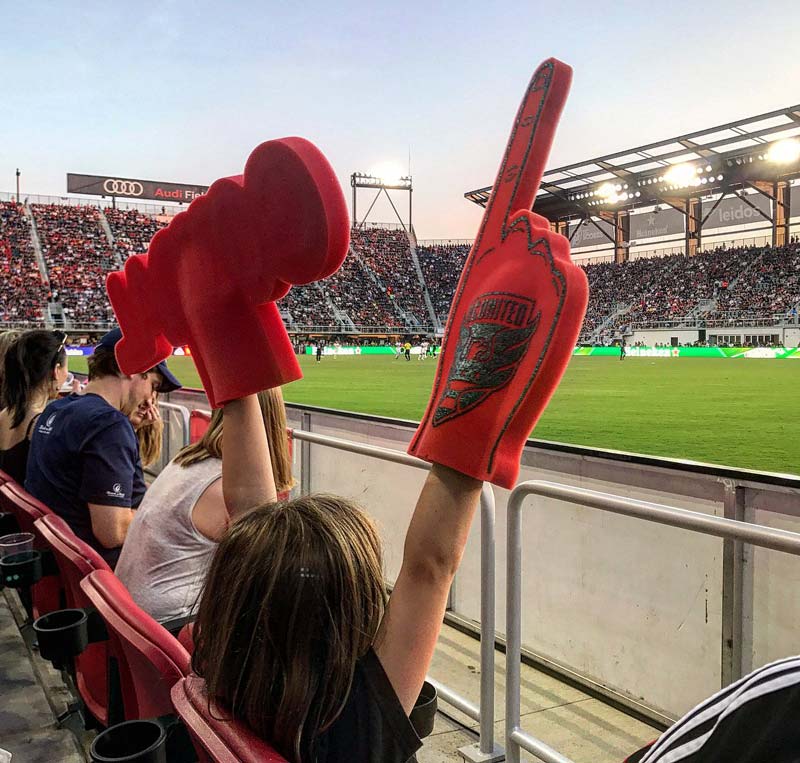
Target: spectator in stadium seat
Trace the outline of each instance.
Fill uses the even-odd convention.
[[[185,447],[161,473],[149,489],[131,525],[115,572],[138,604],[155,619],[162,623],[192,616],[212,556],[229,525],[241,515],[242,507],[234,502],[228,503],[223,488],[224,479],[230,481],[239,473],[230,461],[235,455],[224,443],[232,436],[223,436],[225,415],[222,408],[213,412],[209,428],[199,442]],[[279,388],[258,393],[258,419],[253,425],[261,426],[267,434],[273,481],[278,496],[287,497],[293,483],[287,437],[285,410],[281,393]]]
[[[18,330],[9,330],[0,332],[0,409],[6,405],[2,402],[2,383],[4,363],[5,356],[8,349],[22,334],[22,332]]]
[[[163,422],[160,415],[157,402],[158,393],[154,393],[153,398],[140,406],[128,417],[136,435],[140,456],[142,467],[148,467],[160,459],[162,450]]]
[[[97,550],[113,569],[133,515],[146,491],[136,438],[129,417],[140,407],[152,402],[155,391],[169,392],[181,387],[164,362],[145,373],[128,376],[121,374],[113,349],[121,337],[120,329],[116,329],[103,336],[88,361],[89,382],[83,395],[72,395],[52,402],[44,411],[33,430],[25,484],[26,489],[66,521],[76,535]]]
[[[66,335],[62,332],[36,330],[23,333],[5,352],[0,399],[3,407],[0,411],[0,468],[20,484],[24,484],[30,444],[31,433],[36,421],[51,399],[56,397],[67,376],[67,357],[65,349]]]
[[[379,537],[374,523],[351,500],[329,495],[307,496],[281,504],[268,501],[273,479],[257,456],[267,450],[266,436],[254,429],[235,443],[240,469],[250,474],[250,491],[238,495],[241,502],[260,505],[235,522],[220,543],[209,569],[194,631],[193,670],[205,679],[210,698],[222,709],[246,723],[293,763],[406,763],[421,745],[409,718],[426,676],[441,626],[450,586],[462,555],[481,490],[481,482],[435,463],[421,492],[406,537],[403,563],[387,606]]]
[[[793,763],[800,758],[800,725],[796,722],[800,709],[800,657],[794,656],[768,664],[718,692],[691,710],[654,742],[628,758],[625,763],[704,763],[714,761],[722,763]]]

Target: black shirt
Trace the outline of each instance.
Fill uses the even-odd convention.
[[[762,763],[798,763],[800,757],[800,657],[793,657],[766,665],[719,692],[692,710],[669,729],[643,754],[639,753],[629,760],[644,763]]]
[[[97,394],[73,395],[51,402],[38,419],[32,437],[24,488],[67,522],[75,534],[99,552],[113,569],[121,549],[105,549],[92,533],[88,503],[127,508],[137,508],[146,492],[136,437],[128,418]]]
[[[402,706],[375,652],[371,648],[357,664],[350,694],[342,714],[320,739],[316,757],[309,756],[310,763],[407,763],[416,761],[415,754],[422,744]]]

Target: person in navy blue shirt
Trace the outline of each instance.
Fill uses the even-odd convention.
[[[127,376],[120,372],[113,349],[122,334],[117,328],[103,337],[88,360],[89,382],[83,395],[71,395],[49,404],[39,418],[32,435],[25,485],[26,490],[49,507],[66,521],[76,535],[98,551],[113,569],[135,510],[143,498],[145,488],[137,441],[129,416],[152,401],[155,393],[173,391],[181,386],[163,362],[146,373]]]

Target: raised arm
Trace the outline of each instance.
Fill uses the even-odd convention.
[[[434,464],[421,492],[406,536],[402,566],[376,640],[375,650],[405,711],[410,713],[422,687],[441,628],[450,586],[461,560],[474,514],[479,501],[482,482],[444,466]]]
[[[259,403],[256,394],[226,403],[223,408],[224,425],[223,446],[222,489],[225,505],[232,521],[254,507],[277,500],[276,491],[267,436]]]

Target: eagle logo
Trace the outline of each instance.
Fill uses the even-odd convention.
[[[467,311],[460,329],[454,360],[442,395],[433,416],[432,425],[437,426],[473,409],[484,401],[493,393],[506,386],[515,374],[540,323],[541,313],[537,308],[535,301],[523,296],[501,292],[492,292],[479,296]]]

